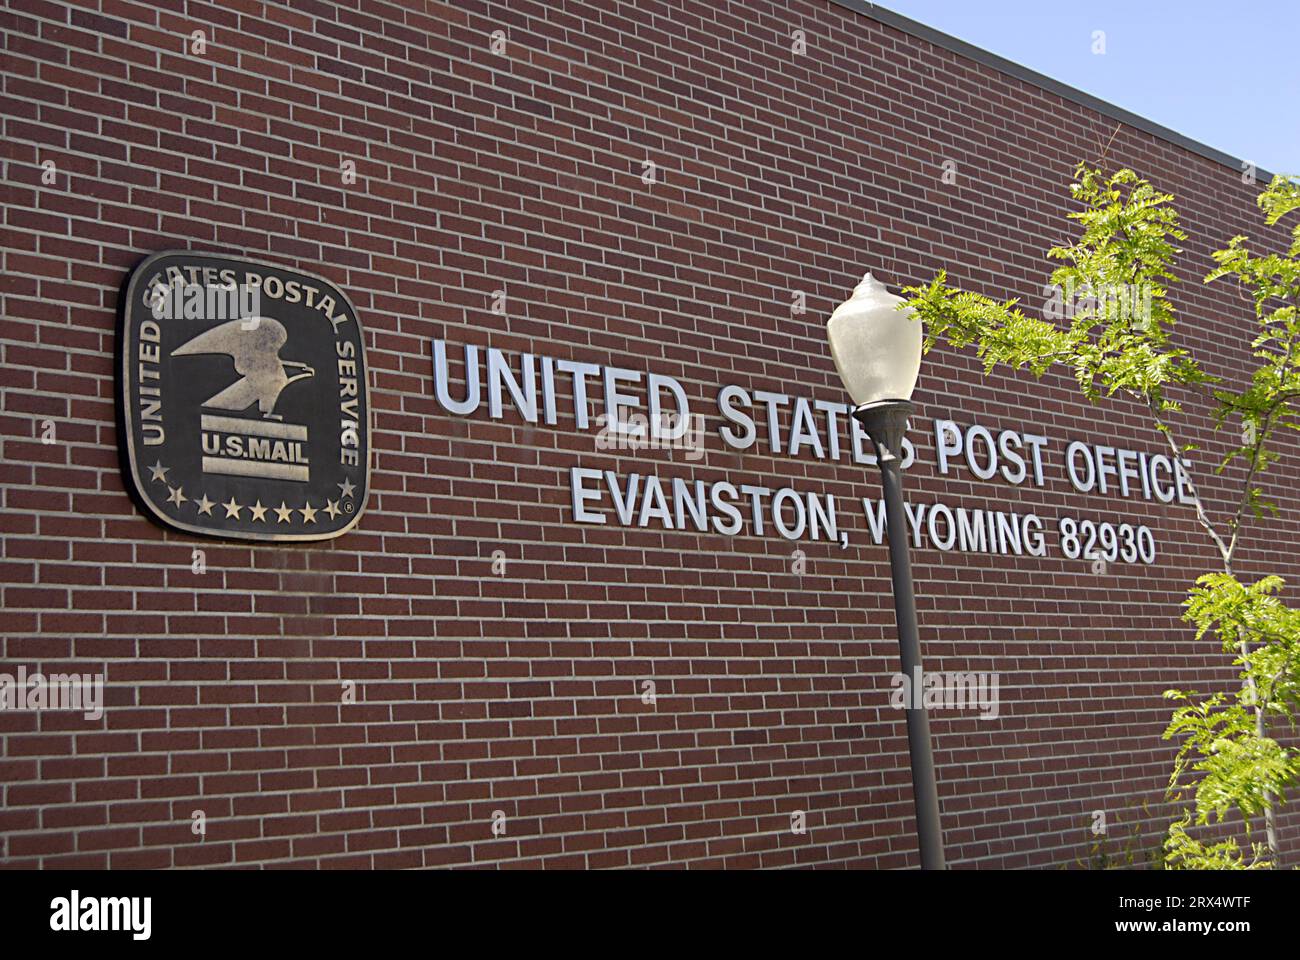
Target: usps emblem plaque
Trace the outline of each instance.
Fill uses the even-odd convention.
[[[228,539],[262,541],[313,541],[337,537],[357,525],[367,500],[369,483],[369,408],[363,334],[354,308],[343,292],[324,278],[269,264],[214,254],[171,251],[148,256],[129,276],[121,313],[118,402],[123,468],[131,493],[148,515],[167,528]]]

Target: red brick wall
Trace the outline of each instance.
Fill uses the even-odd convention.
[[[824,318],[867,268],[896,286],[947,268],[958,283],[1037,305],[1050,266],[1041,253],[1066,236],[1064,188],[1076,160],[1107,154],[1177,194],[1186,229],[1179,336],[1213,372],[1233,379],[1248,361],[1249,305],[1225,285],[1201,286],[1211,251],[1237,232],[1266,235],[1237,170],[1116,122],[823,0],[745,3],[227,3],[22,0],[3,11],[4,260],[1,299],[3,664],[106,672],[109,710],[98,724],[70,714],[0,713],[3,861],[8,866],[162,867],[199,865],[902,866],[916,863],[904,721],[887,701],[897,654],[885,548],[871,545],[854,497],[879,495],[873,469],[730,450],[712,435],[703,462],[595,450],[592,432],[444,414],[433,398],[431,340],[489,345],[673,375],[704,412],[723,383],[843,400],[823,338]],[[1093,574],[1086,562],[919,551],[914,555],[924,650],[930,669],[999,671],[1003,704],[997,721],[938,711],[932,718],[949,860],[960,866],[1044,866],[1086,856],[1091,811],[1146,825],[1144,849],[1157,844],[1172,747],[1162,741],[1166,686],[1223,686],[1233,675],[1213,641],[1195,642],[1177,617],[1186,585],[1214,559],[1188,508],[1072,495],[1059,456],[1070,438],[1160,450],[1140,410],[1126,403],[1080,404],[1068,376],[1023,386],[944,349],[928,357],[917,392],[915,499],[1147,522],[1159,539],[1158,563]],[[373,404],[373,497],[358,530],[315,547],[227,545],[160,531],[131,505],[117,468],[112,355],[119,283],[144,255],[167,248],[206,248],[324,274],[350,294],[366,329]],[[834,492],[853,541],[850,549],[806,543],[807,572],[791,572],[792,544],[782,539],[573,524],[567,471],[574,465]],[[927,427],[934,416],[1050,434],[1056,455],[1044,490],[937,474]],[[1297,574],[1294,447],[1267,484],[1284,516],[1248,546],[1241,572]],[[1221,453],[1203,402],[1189,401],[1189,437]],[[1236,473],[1202,481],[1210,510],[1222,519]],[[1300,820],[1285,816],[1283,839],[1294,852]],[[808,313],[791,316],[793,291],[807,293]],[[505,55],[489,50],[491,31],[506,31]],[[206,574],[191,573],[193,549],[206,550]],[[644,680],[657,682],[657,704],[641,703]],[[193,810],[207,815],[205,838],[190,830]],[[509,558],[504,577],[491,573],[493,550]],[[791,52],[794,29],[806,31],[808,52]],[[806,811],[807,833],[790,831],[794,810]],[[957,183],[941,182],[943,161],[956,161]],[[57,443],[41,443],[42,421],[54,421]],[[489,311],[504,287],[508,316]],[[648,158],[662,181],[640,182]],[[200,29],[207,52],[185,52]]]

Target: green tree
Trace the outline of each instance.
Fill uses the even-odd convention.
[[[1194,808],[1171,826],[1166,841],[1166,864],[1174,868],[1271,865],[1279,854],[1273,812],[1300,775],[1300,762],[1268,735],[1270,718],[1294,725],[1300,657],[1300,616],[1279,600],[1280,579],[1269,576],[1249,586],[1238,581],[1232,567],[1248,520],[1276,508],[1263,498],[1258,479],[1278,455],[1271,444],[1279,429],[1300,429],[1294,403],[1300,396],[1300,223],[1287,253],[1254,256],[1241,235],[1213,255],[1216,265],[1205,282],[1235,276],[1255,301],[1257,329],[1251,345],[1255,362],[1246,386],[1238,391],[1205,373],[1189,352],[1171,342],[1176,313],[1167,293],[1183,234],[1172,198],[1126,168],[1112,174],[1080,163],[1070,190],[1083,209],[1067,215],[1080,226],[1076,243],[1050,248],[1046,256],[1061,263],[1049,277],[1054,291],[1040,318],[1027,315],[1016,300],[999,301],[950,286],[943,271],[927,285],[904,288],[905,302],[926,325],[926,352],[940,342],[974,349],[987,375],[1000,365],[1039,377],[1058,365],[1071,370],[1083,395],[1093,402],[1118,395],[1140,402],[1191,480],[1197,520],[1220,554],[1224,570],[1199,578],[1186,600],[1184,618],[1195,626],[1198,640],[1213,630],[1240,668],[1241,687],[1202,698],[1196,692],[1167,691],[1166,696],[1179,702],[1164,737],[1182,737],[1169,785],[1170,798],[1185,799],[1188,775],[1195,775]],[[1245,476],[1228,520],[1215,524],[1195,489],[1193,472],[1183,455],[1196,447],[1178,442],[1179,395],[1186,390],[1207,390],[1214,404],[1216,427],[1240,426],[1241,438],[1216,467],[1220,473],[1237,459],[1245,462]],[[1268,854],[1257,844],[1249,863],[1232,839],[1204,847],[1186,828],[1221,819],[1235,809],[1249,831],[1251,817],[1264,817]],[[1269,226],[1300,207],[1300,183],[1278,176],[1257,198]]]

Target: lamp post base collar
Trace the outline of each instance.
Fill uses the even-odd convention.
[[[860,422],[876,448],[878,458],[882,460],[900,459],[902,440],[906,432],[909,418],[915,411],[915,406],[907,399],[886,399],[860,405],[854,409],[852,416]]]

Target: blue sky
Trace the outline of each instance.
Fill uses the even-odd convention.
[[[880,5],[1123,108],[1268,171],[1300,174],[1300,2],[1289,0],[1261,4],[1199,0],[1095,0],[1083,5],[1055,0],[884,0]],[[1105,32],[1105,54],[1092,53],[1094,31]]]

